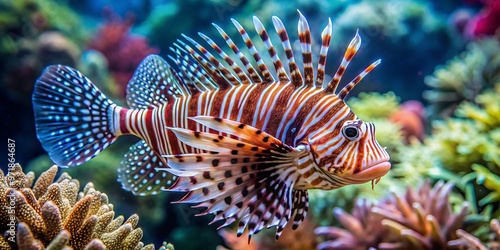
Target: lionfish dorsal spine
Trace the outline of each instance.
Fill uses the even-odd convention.
[[[341,89],[341,91],[339,91],[338,96],[340,99],[344,100],[345,98],[348,94],[364,77],[378,65],[381,63],[381,59],[379,59],[371,64],[366,68],[350,82]]]
[[[204,57],[208,59],[208,61],[204,59],[204,65],[208,68],[210,68],[211,77],[213,77],[217,84],[220,89],[226,89],[231,87],[236,81],[234,77],[215,57],[204,47],[191,38],[183,34],[181,35],[194,46]],[[193,56],[194,51],[190,52]],[[184,45],[188,47],[190,46]]]
[[[300,11],[298,11],[300,18],[299,17],[298,28],[299,38],[301,50],[302,52],[304,72],[304,80],[307,87],[314,87],[314,75],[312,63],[311,39],[310,29],[307,20]]]
[[[199,91],[195,85],[188,79],[185,71],[185,67],[183,67],[180,50],[177,48],[170,47],[169,49],[175,54],[175,58],[169,54],[168,58],[174,62],[179,70],[174,72],[176,72],[176,78],[186,86],[189,91],[189,95],[193,95],[199,92]]]
[[[331,20],[329,17],[327,26],[324,29],[321,35],[322,39],[322,43],[320,51],[320,55],[319,55],[317,72],[316,87],[321,88],[326,88],[326,84],[324,80],[325,74],[325,69],[327,57],[328,52],[332,35],[332,25]]]
[[[180,41],[175,45],[177,57],[174,61],[180,68],[180,77],[191,90],[194,85],[199,92],[210,91],[214,88],[225,89],[242,84],[257,83],[272,83],[276,82],[274,75],[270,70],[245,29],[235,19],[231,19],[256,63],[258,67],[254,67],[225,31],[217,25],[213,24],[228,46],[239,59],[243,65],[244,69],[227,54],[223,51],[221,47],[210,38],[202,33],[198,33],[223,60],[218,59],[190,37],[183,35],[183,37],[193,45],[200,54],[188,45]],[[273,24],[282,44],[286,56],[291,80],[283,65],[265,27],[257,17],[253,16],[253,24],[267,51],[275,68],[275,74],[280,82],[289,82],[297,88],[321,88],[325,94],[335,94],[338,86],[349,64],[361,46],[361,39],[358,30],[348,45],[341,62],[335,74],[329,82],[325,81],[327,55],[332,37],[332,21],[328,18],[328,23],[321,33],[321,45],[316,73],[314,72],[312,60],[312,41],[310,29],[308,22],[304,15],[299,10],[298,35],[302,56],[303,66],[302,73],[296,63],[288,34],[281,20],[277,16],[272,17]],[[348,94],[380,61],[373,63],[350,82],[337,95],[343,100]]]
[[[225,89],[230,86],[229,82],[224,77],[220,71],[213,64],[207,60],[188,45],[184,43],[179,40],[179,43],[181,43],[201,66],[209,76],[209,82],[206,82],[212,84],[214,88]],[[199,51],[203,53],[204,48],[189,37],[182,35],[195,46],[196,46]]]
[[[296,87],[302,86],[303,82],[302,76],[295,61],[293,50],[290,43],[288,35],[286,31],[285,27],[282,22],[278,17],[274,16],[272,18],[274,27],[280,38],[285,54],[287,58],[287,62],[289,67],[289,71],[291,75],[292,79],[292,84]]]
[[[224,73],[220,67],[221,66],[218,60],[215,66],[212,60],[208,61],[204,58],[211,58],[216,59],[206,49],[190,37],[183,34],[181,35],[194,46],[195,46],[197,50],[201,52],[204,55],[202,56],[189,46],[188,45],[184,45],[188,50],[191,55],[195,57],[199,61],[201,61],[204,69],[208,72],[210,76],[216,84],[220,89],[226,89],[232,86],[230,82],[224,75]]]
[[[193,59],[192,61],[192,59],[182,47],[177,44],[173,44],[178,48],[176,50],[179,69],[182,77],[185,83],[191,85],[192,94],[194,94],[200,92],[206,91],[208,89],[200,82],[201,81],[197,78],[193,76],[197,73],[194,72],[194,66],[192,66]]]
[[[256,70],[253,67],[250,62],[246,57],[240,50],[229,36],[222,28],[217,25],[213,23],[212,25],[216,28],[227,44],[239,59],[248,72],[248,76],[245,74],[243,70],[239,69],[238,74],[242,80],[245,84],[251,83],[252,81],[258,83],[262,82],[262,81]],[[250,77],[251,81],[248,79]]]
[[[327,93],[335,93],[336,89],[350,62],[351,61],[358,50],[361,44],[361,39],[359,35],[359,31],[357,31],[354,37],[349,44],[343,57],[342,61],[337,70],[334,76],[327,85],[325,89],[326,94]]]
[[[236,86],[241,84],[239,80],[217,59],[203,47],[202,46],[202,51],[207,57],[211,63],[213,63],[216,68],[221,71],[223,76],[227,79],[228,83],[232,86]],[[222,55],[220,53],[219,55],[224,58],[225,57],[221,56],[225,54],[209,37],[198,31],[198,35],[208,43],[216,52],[223,53]]]
[[[231,19],[234,25],[238,30],[244,42],[252,55],[252,56],[257,63],[258,67],[265,82],[274,82],[274,79],[272,75],[268,69],[266,65],[252,41],[245,29],[234,19]]]
[[[218,85],[209,80],[205,76],[206,72],[203,67],[201,62],[197,59],[201,57],[191,55],[185,50],[181,49],[179,45],[177,44],[175,45],[179,47],[179,51],[182,51],[184,59],[182,65],[185,69],[185,71],[194,84],[197,89],[202,92],[207,91],[212,91],[216,89]],[[181,41],[177,41],[181,44],[189,51],[193,51],[192,49]]]
[[[202,37],[219,55],[232,69],[236,74],[237,78],[233,78],[236,80],[232,82],[233,86],[242,84],[250,82],[247,76],[244,72],[227,54],[210,38],[202,33],[199,33],[200,37]]]
[[[288,82],[289,78],[283,66],[273,45],[265,28],[262,23],[258,18],[254,16],[253,19],[254,25],[257,32],[265,46],[272,61],[279,80]]]

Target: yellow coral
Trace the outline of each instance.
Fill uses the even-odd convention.
[[[79,182],[66,174],[62,174],[58,180],[53,183],[57,170],[57,166],[53,166],[39,177],[32,188],[30,187],[34,181],[34,174],[24,174],[20,165],[15,165],[5,177],[2,171],[0,178],[0,203],[2,208],[0,218],[2,233],[12,229],[6,227],[10,221],[17,224],[15,242],[4,238],[0,242],[0,247],[26,249],[67,249],[71,248],[76,249],[154,249],[153,245],[144,246],[140,240],[143,234],[141,228],[136,228],[139,217],[134,214],[124,222],[124,217],[120,216],[113,220],[114,216],[113,205],[109,203],[106,194],[96,191],[92,183],[88,183],[82,192],[78,192],[80,186]],[[9,205],[13,208],[9,211]],[[165,249],[164,245],[161,249]]]

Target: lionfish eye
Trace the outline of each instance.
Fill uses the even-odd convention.
[[[342,131],[344,136],[348,139],[351,140],[356,140],[359,136],[359,132],[357,127],[350,125],[352,126],[347,125],[349,126],[345,126]]]

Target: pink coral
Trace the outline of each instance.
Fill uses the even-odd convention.
[[[134,22],[133,18],[129,17],[125,19],[121,19],[115,15],[108,13],[107,20],[99,29],[94,37],[89,43],[88,48],[97,50],[103,54],[108,61],[108,68],[112,74],[116,82],[119,84],[122,95],[125,96],[126,92],[126,86],[133,74],[136,68],[145,57],[150,54],[154,54],[159,52],[158,48],[150,46],[148,40],[144,37],[137,35],[131,35],[130,30]]]
[[[439,182],[432,188],[429,182],[415,189],[409,187],[403,195],[393,194],[386,199],[377,204],[371,204],[364,201],[358,202],[350,215],[337,207],[333,212],[344,228],[334,227],[318,227],[315,231],[318,235],[325,236],[328,240],[318,245],[318,249],[326,250],[333,249],[356,250],[375,248],[388,250],[401,249],[447,249],[449,241],[457,239],[456,231],[461,228],[468,211],[468,206],[465,202],[458,213],[453,213],[449,200],[452,184]]]
[[[485,5],[483,9],[474,17],[469,21],[466,27],[466,36],[473,38],[477,37],[488,36],[494,35],[500,28],[500,0],[483,0],[479,1]]]
[[[391,122],[399,124],[402,126],[402,133],[405,138],[406,142],[411,142],[412,138],[416,138],[421,141],[423,140],[424,136],[424,124],[426,119],[425,116],[425,112],[423,104],[420,102],[415,100],[411,100],[403,103],[398,111],[390,116],[389,119]]]

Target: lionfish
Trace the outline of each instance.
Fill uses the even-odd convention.
[[[316,74],[313,69],[310,30],[306,18],[299,12],[298,32],[303,64],[302,70],[296,63],[289,37],[281,20],[273,15],[272,21],[282,44],[287,60],[288,72],[284,67],[261,21],[254,16],[253,23],[272,61],[274,72],[266,64],[246,31],[236,20],[232,20],[254,60],[254,65],[237,46],[224,30],[213,24],[236,57],[231,57],[208,36],[198,33],[221,58],[217,58],[204,47],[188,36],[174,44],[170,58],[178,69],[173,68],[158,55],[150,55],[139,65],[127,87],[127,108],[118,106],[110,100],[87,78],[75,69],[61,65],[49,66],[38,79],[34,89],[33,100],[38,138],[54,162],[60,166],[75,166],[90,160],[111,144],[120,135],[133,134],[142,139],[126,153],[119,169],[119,180],[125,188],[137,195],[154,194],[161,190],[188,192],[179,202],[195,204],[206,208],[201,214],[216,214],[212,222],[223,221],[221,228],[239,220],[238,237],[247,227],[250,235],[258,233],[262,228],[277,226],[277,239],[289,221],[293,221],[292,229],[296,229],[304,219],[308,210],[308,189],[330,190],[351,184],[379,181],[390,169],[389,156],[376,140],[374,124],[358,119],[344,101],[349,92],[381,61],[376,60],[337,93],[336,89],[348,65],[360,47],[361,39],[358,32],[349,44],[339,67],[330,81],[325,81],[325,66],[333,27],[330,20],[321,35],[322,40]]]

